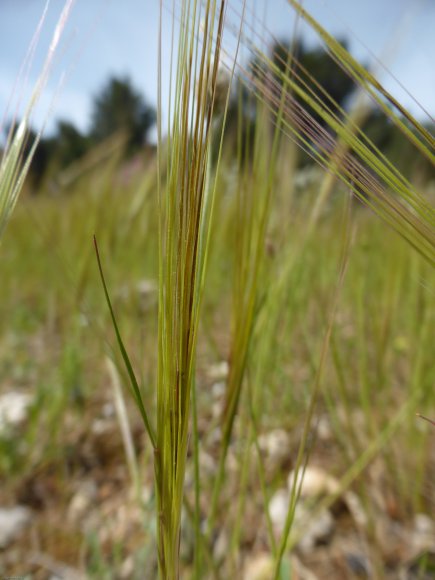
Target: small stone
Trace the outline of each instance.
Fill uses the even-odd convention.
[[[229,371],[229,366],[227,361],[222,361],[212,365],[208,368],[207,372],[208,378],[216,382],[225,380],[227,378]]]
[[[221,401],[214,401],[211,406],[212,414],[213,419],[217,419],[221,417],[223,412],[223,402]]]
[[[211,388],[212,395],[214,399],[220,399],[224,397],[226,390],[226,383],[223,381],[218,381],[213,384]]]
[[[146,484],[142,486],[141,495],[141,499],[142,501],[145,505],[150,503],[153,497],[153,486],[149,484]]]
[[[68,509],[67,516],[69,520],[74,523],[78,523],[85,517],[93,503],[95,502],[98,492],[96,485],[93,481],[87,481],[82,483],[70,502]]]
[[[300,468],[296,478],[296,485],[298,489],[301,485],[300,497],[303,499],[316,498],[322,495],[331,495],[339,491],[339,485],[337,480],[322,469],[317,467],[308,467],[304,470]],[[293,471],[289,474],[288,481],[288,488],[291,494],[295,480],[295,471]]]
[[[325,510],[315,516],[315,517],[306,510],[302,503],[297,503],[295,511],[295,515],[294,528],[296,531],[299,525],[303,525],[303,535],[298,545],[302,553],[308,554],[312,552],[316,545],[329,543],[331,537],[335,526],[334,518],[329,510]]]
[[[213,550],[213,556],[216,562],[222,562],[227,555],[229,546],[229,541],[226,533],[223,529],[219,534],[214,545]]]
[[[430,516],[421,513],[415,515],[412,536],[412,544],[413,552],[417,553],[432,549],[435,545],[435,522]]]
[[[157,285],[155,281],[151,280],[143,279],[138,282],[136,286],[136,290],[140,296],[144,298],[152,294],[154,294],[157,290]]]
[[[273,577],[274,567],[274,560],[272,556],[266,553],[265,553],[254,556],[252,559],[249,559],[244,568],[243,577],[244,580],[269,580]]]
[[[258,443],[261,451],[266,455],[265,462],[266,471],[271,471],[275,470],[285,463],[288,459],[290,454],[290,438],[287,432],[282,429],[277,429],[258,437]]]
[[[294,186],[296,190],[301,191],[306,190],[314,184],[318,183],[321,178],[318,168],[312,166],[305,168],[298,171],[297,172],[294,178]]]
[[[435,523],[433,519],[429,516],[423,513],[415,514],[414,522],[414,526],[415,532],[425,535],[431,535],[435,534]]]
[[[10,508],[0,508],[0,548],[4,549],[18,537],[24,528],[31,521],[31,513],[29,509],[22,506],[17,506]]]
[[[114,418],[116,414],[116,412],[114,404],[110,402],[106,402],[102,407],[101,411],[102,417],[106,418],[107,419]]]
[[[364,578],[372,578],[370,563],[364,555],[354,553],[350,553],[345,556],[346,563],[353,575]]]
[[[106,433],[110,431],[113,427],[113,421],[108,419],[101,419],[97,418],[92,422],[91,429],[92,433],[96,435],[101,435]]]
[[[365,528],[368,524],[368,520],[362,504],[358,496],[352,491],[348,491],[343,494],[343,499],[346,505],[356,524],[361,528]]]
[[[327,441],[331,440],[333,435],[330,420],[326,415],[322,415],[317,422],[317,432],[319,439],[323,441]]]
[[[275,492],[269,503],[269,512],[271,520],[272,521],[275,534],[278,538],[284,530],[289,504],[289,492],[285,489],[280,489]]]
[[[119,575],[122,580],[127,579],[133,577],[135,565],[134,557],[130,554],[124,561],[121,566],[120,570]]]
[[[18,426],[26,420],[28,409],[32,401],[32,398],[29,394],[16,392],[9,392],[0,396],[0,435],[6,432],[11,428]]]
[[[235,452],[234,447],[235,446],[230,446],[227,453],[226,465],[226,469],[229,474],[235,474],[239,473],[240,467],[240,461],[238,453]]]
[[[217,427],[208,433],[207,438],[207,445],[211,447],[219,445],[221,442],[222,437],[221,430]]]
[[[211,455],[204,451],[200,449],[199,458],[199,464],[202,477],[203,476],[209,477],[215,475],[217,471],[217,464],[215,459]]]
[[[303,553],[308,553],[312,551],[315,545],[322,543],[327,543],[332,534],[335,524],[334,519],[329,510],[325,510],[314,517],[306,506],[300,499],[296,505],[292,529],[293,533],[298,534],[298,530],[302,530],[302,536],[298,543],[299,547]],[[280,489],[273,496],[269,504],[269,512],[273,525],[276,536],[280,537],[284,530],[289,507],[290,497],[288,490],[284,489]]]

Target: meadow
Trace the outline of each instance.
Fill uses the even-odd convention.
[[[189,49],[197,30],[194,25],[181,42],[174,92],[179,104],[168,140],[126,162],[121,138],[102,146],[100,157],[89,155],[63,172],[47,176],[36,193],[26,185],[0,245],[0,392],[26,395],[24,418],[0,430],[1,506],[22,506],[25,522],[18,536],[0,545],[0,574],[37,578],[157,578],[222,578],[265,579],[432,578],[435,570],[435,428],[416,413],[435,418],[433,231],[424,230],[433,219],[434,181],[424,180],[406,197],[396,173],[379,166],[375,154],[368,158],[387,183],[389,198],[369,178],[349,180],[344,149],[336,148],[325,170],[296,164],[297,148],[285,134],[288,105],[278,91],[271,125],[269,115],[274,93],[260,93],[254,134],[244,158],[239,127],[236,147],[225,140],[212,162],[212,133],[219,131],[206,94],[210,83],[216,99],[217,73],[211,50],[219,51],[219,39],[204,32],[202,71],[211,70],[193,91],[198,107],[194,113],[184,90]],[[354,146],[349,114],[336,140]],[[401,196],[411,205],[410,214],[395,212],[395,200]],[[104,292],[93,240],[95,234],[108,297]],[[221,24],[210,10],[210,31]],[[287,68],[283,86],[292,79]]]

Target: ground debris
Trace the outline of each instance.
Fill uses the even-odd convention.
[[[18,537],[26,526],[30,523],[31,517],[31,511],[26,507],[17,505],[9,508],[0,508],[0,548],[4,549]]]
[[[26,420],[28,414],[28,410],[32,402],[33,398],[30,394],[11,391],[0,396],[0,435],[7,435],[11,429],[20,425]]]

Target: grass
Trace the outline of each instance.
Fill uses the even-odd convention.
[[[91,577],[116,577],[127,560],[133,577],[167,578],[240,577],[257,552],[268,550],[272,563],[270,577],[287,578],[303,528],[294,525],[300,487],[293,485],[282,534],[277,533],[269,509],[272,495],[284,486],[290,469],[295,469],[294,483],[306,466],[317,465],[336,478],[337,490],[312,500],[309,522],[331,507],[351,488],[363,504],[366,526],[351,525],[347,536],[368,545],[368,562],[378,578],[386,577],[389,564],[384,528],[393,522],[408,529],[417,514],[430,514],[434,504],[432,425],[416,418],[416,412],[435,417],[432,329],[434,320],[433,211],[427,197],[371,148],[359,131],[357,111],[339,121],[298,82],[297,63],[289,61],[281,78],[287,90],[277,94],[262,77],[243,76],[260,103],[250,152],[240,125],[235,159],[220,148],[216,165],[211,162],[212,139],[221,137],[216,107],[219,57],[224,45],[225,3],[210,1],[204,13],[197,2],[184,4],[179,15],[184,31],[173,54],[171,122],[167,143],[160,136],[159,151],[127,178],[114,141],[58,181],[58,195],[26,196],[11,214],[22,179],[19,168],[21,133],[4,158],[5,214],[10,223],[0,249],[1,268],[0,311],[2,320],[0,382],[34,395],[28,422],[17,431],[0,437],[2,476],[9,479],[1,498],[40,506],[32,528],[41,552],[86,572]],[[288,196],[289,158],[297,154],[289,138],[294,135],[331,171],[302,193]],[[322,148],[317,133],[304,129],[287,98],[296,92],[338,135],[334,148]],[[349,73],[370,91],[385,92],[294,2],[290,2],[311,24]],[[119,378],[124,385],[130,385],[136,408],[128,398],[129,424],[103,415],[115,396],[107,385]],[[388,112],[425,157],[433,155],[431,137],[412,117]],[[95,482],[97,493],[82,524],[70,518],[72,498],[83,480]],[[280,428],[289,435],[287,455],[271,467],[259,437]],[[213,395],[212,365],[225,360],[229,365],[222,396]],[[115,528],[118,505],[131,512],[132,529]],[[98,263],[106,297],[105,304],[91,242],[94,232],[98,240]],[[6,572],[29,573],[25,557]],[[61,525],[65,546],[56,550],[52,541]],[[31,534],[18,545],[23,552],[33,543]],[[114,360],[118,371],[107,370],[107,355]],[[148,491],[138,502],[137,482]],[[132,441],[127,463],[123,442]],[[321,436],[319,422],[327,425],[327,436]],[[352,190],[369,208],[354,201]],[[228,549],[218,552],[219,538]],[[268,55],[257,53],[272,68]]]
[[[118,227],[109,236],[99,235],[101,255],[110,257],[110,266],[106,274],[125,342],[140,380],[147,406],[154,413],[153,384],[156,379],[156,303],[152,298],[144,311],[135,288],[143,275],[156,281],[159,269],[154,256],[159,236],[149,215],[154,203],[149,195],[135,218],[148,224],[146,240],[139,240],[129,225],[131,216],[121,208],[132,207],[141,178],[126,186],[97,189],[84,210],[80,191],[58,198],[24,199],[12,219],[3,244],[2,319],[8,332],[2,334],[2,381],[37,394],[29,425],[20,438],[26,446],[6,444],[2,469],[10,478],[9,490],[49,462],[55,466],[56,477],[63,481],[62,501],[67,503],[75,484],[83,477],[78,441],[91,429],[103,405],[111,399],[104,359],[110,349],[111,326],[95,267],[90,269],[79,293],[73,281],[82,278],[79,257],[86,251],[97,221],[102,219],[97,232],[116,219]],[[323,390],[314,417],[326,417],[333,428],[327,449],[311,452],[313,462],[321,465],[367,498],[367,510],[376,500],[372,495],[378,486],[369,467],[375,458],[383,468],[381,494],[394,499],[401,520],[407,521],[416,513],[430,513],[433,505],[432,428],[414,417],[417,410],[433,416],[434,403],[430,386],[433,382],[430,331],[434,313],[430,291],[434,274],[423,259],[363,208],[356,207],[352,218],[356,231],[332,335],[331,358],[324,369]],[[334,198],[304,249],[293,260],[291,275],[278,294],[264,279],[264,287],[275,291],[271,306],[268,300],[256,327],[247,376],[251,388],[243,393],[230,449],[231,467],[227,467],[220,500],[225,506],[249,450],[249,390],[253,392],[257,431],[263,434],[281,426],[294,435],[289,453],[290,464],[298,442],[298,433],[308,409],[312,382],[316,375],[330,290],[335,285],[340,246],[335,234],[343,212],[339,196]],[[212,398],[208,366],[227,357],[231,342],[229,300],[232,266],[228,263],[232,242],[230,237],[218,236],[210,256],[209,271],[213,284],[207,284],[203,307],[205,326],[199,328],[197,410],[201,449],[219,461],[210,438],[217,420],[211,417]],[[263,523],[267,503],[286,476],[286,470],[265,473],[266,497],[262,492],[254,462],[242,486],[245,505],[239,506],[239,537],[234,539],[233,553],[246,554],[247,519],[255,504],[258,521]],[[201,509],[209,510],[214,480],[201,463]],[[287,233],[287,243],[294,248],[304,231],[303,211],[308,198],[295,201],[303,213]],[[151,452],[137,440],[141,479],[149,481]],[[235,512],[230,509],[224,520],[220,509],[217,530],[233,528]],[[62,474],[68,449],[76,449],[77,460],[70,465],[66,481]],[[228,207],[219,204],[214,223],[226,223]],[[107,549],[98,556],[114,574],[116,568]],[[189,504],[194,505],[194,488],[190,475],[185,490]],[[275,256],[266,257],[271,278],[278,265]],[[143,536],[140,527],[136,532],[147,546],[154,543],[152,532]],[[129,404],[131,421],[136,431],[138,418]],[[99,214],[103,197],[108,211],[103,220]],[[271,221],[279,220],[279,208],[272,208]],[[113,459],[120,466],[126,465],[123,453]],[[61,428],[66,419],[72,427],[70,433]],[[58,253],[47,252],[47,238]],[[123,476],[126,489],[130,487],[128,472]],[[78,224],[81,231],[67,236]],[[34,239],[26,235],[29,230],[36,231]],[[365,312],[379,313],[367,320]],[[182,560],[186,575],[189,561]],[[372,539],[373,555],[378,548]],[[208,567],[206,554],[202,565]],[[107,500],[99,501],[100,510]]]

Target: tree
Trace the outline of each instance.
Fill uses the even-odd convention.
[[[89,149],[89,138],[81,134],[70,121],[58,121],[55,133],[49,137],[38,136],[34,129],[29,128],[27,138],[23,148],[24,156],[28,156],[37,138],[39,143],[34,153],[28,174],[27,179],[33,194],[37,193],[43,181],[47,174],[64,168],[75,161],[86,153]],[[8,131],[12,129],[12,136],[17,129],[18,123],[10,123]]]
[[[55,153],[56,161],[62,169],[81,157],[89,150],[89,138],[83,135],[70,121],[60,120],[57,124],[57,131],[55,137]]]
[[[103,88],[101,92],[94,100],[90,134],[91,138],[97,142],[109,137],[118,131],[122,130],[126,131],[128,140],[128,147],[131,151],[143,145],[146,141],[149,131],[155,123],[156,117],[155,110],[146,102],[139,91],[135,89],[128,77],[122,78],[111,77]]]
[[[25,141],[23,145],[22,154],[22,158],[25,159],[29,157],[37,139],[39,143],[33,153],[29,170],[26,177],[26,181],[30,186],[30,190],[32,194],[36,194],[41,184],[48,167],[53,154],[54,149],[52,140],[41,137],[33,128],[28,127]],[[13,140],[20,123],[18,118],[7,123],[4,129],[4,137]]]
[[[362,127],[363,132],[373,145],[378,149],[404,174],[412,176],[413,181],[423,184],[431,180],[435,179],[435,167],[427,158],[421,155],[409,139],[405,138],[402,132],[383,111],[373,108]],[[424,128],[430,133],[434,134],[434,125],[429,124]],[[413,132],[413,127],[409,125],[406,119],[402,118],[402,122]]]
[[[356,87],[353,80],[331,56],[331,55],[320,46],[310,49],[305,46],[302,40],[298,39],[293,43],[286,41],[276,43],[272,49],[272,58],[275,65],[280,71],[286,71],[286,74],[294,74],[298,84],[305,84],[304,90],[312,90],[327,108],[338,114],[339,107],[345,107],[346,101]],[[323,126],[324,123],[320,116],[306,103],[302,104]],[[340,40],[341,45],[347,50],[347,44],[345,40]],[[301,102],[300,96],[295,95],[296,100]],[[292,72],[287,71],[289,65]]]
[[[278,71],[283,72],[285,77],[294,76],[296,83],[306,91],[311,89],[324,106],[340,116],[339,107],[344,108],[355,87],[354,82],[322,47],[307,48],[302,40],[276,42],[271,49],[269,58],[273,65],[262,55],[258,54],[253,57],[247,68],[246,78],[237,79],[237,97],[231,101],[228,113],[227,134],[233,138],[237,131],[239,116],[243,114],[242,132],[238,134],[242,136],[242,147],[252,152],[256,125],[256,100],[255,95],[257,87],[260,97],[267,102],[269,97],[274,104],[269,105],[276,111],[277,103],[281,101],[279,92],[284,83],[282,76]],[[287,86],[284,90],[292,92],[295,99],[321,126],[328,127],[314,108],[313,108]],[[304,164],[311,161],[307,154],[299,152],[299,163]],[[346,41],[340,42],[346,49]],[[264,85],[264,95],[261,88]],[[327,95],[335,102],[333,103]]]

